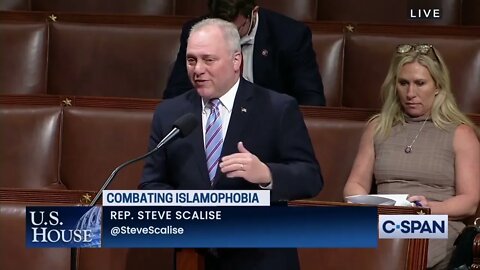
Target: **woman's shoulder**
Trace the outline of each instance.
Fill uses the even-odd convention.
[[[478,142],[479,139],[477,134],[474,128],[468,125],[464,124],[460,124],[456,126],[455,129],[454,133],[455,139],[461,140],[476,141]]]
[[[456,152],[458,151],[463,152],[480,151],[480,143],[478,135],[473,127],[465,124],[461,124],[456,127],[454,134],[453,145]]]
[[[379,114],[372,116],[366,123],[364,132],[367,133],[369,133],[372,137],[376,132],[378,125],[379,127],[380,121],[380,115]]]
[[[377,126],[379,121],[378,117],[374,117],[367,121],[367,122],[364,128],[363,135],[363,137],[365,140],[372,141],[374,140]]]

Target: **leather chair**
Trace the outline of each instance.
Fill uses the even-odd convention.
[[[27,248],[25,236],[26,228],[25,215],[26,213],[25,204],[19,203],[8,203],[2,202],[0,205],[0,247],[2,251],[0,254],[0,268],[3,270],[23,270],[27,269],[44,270],[70,270],[70,249],[66,248]]]
[[[461,10],[462,24],[465,25],[473,25],[480,26],[480,2],[476,0],[463,0],[462,3],[462,12]]]
[[[338,107],[342,106],[342,89],[343,67],[343,60],[345,45],[345,41],[341,25],[331,25],[333,26],[320,29],[315,26],[312,27],[312,39],[313,49],[315,50],[317,63],[319,67],[319,71],[321,75],[323,83],[326,101],[326,105],[330,107]]]
[[[293,1],[289,0],[257,0],[257,4],[261,7],[274,11],[299,21],[315,21],[317,16],[316,12],[317,8],[317,0],[297,0]]]
[[[30,0],[4,0],[0,2],[0,10],[21,10],[25,11],[26,10],[30,10]]]
[[[0,35],[3,41],[0,44],[0,94],[7,94],[15,93],[19,94],[35,94],[46,93],[47,56],[48,44],[48,30],[46,22],[11,22],[2,20],[0,23]]]
[[[311,117],[307,117],[305,121],[313,144],[316,157],[321,167],[322,173],[324,180],[324,188],[313,200],[343,202],[343,188],[349,175],[354,160],[357,153],[358,145],[365,126],[365,121],[359,121],[332,119],[322,119]]]
[[[161,97],[178,50],[178,38],[183,20],[161,17],[79,15],[78,16],[61,14],[57,22],[51,22],[49,26],[48,61],[46,54],[41,54],[46,67],[31,65],[39,62],[37,54],[31,55],[26,52],[38,52],[30,49],[38,44],[24,44],[22,52],[15,56],[20,59],[7,60],[17,54],[7,53],[9,47],[11,51],[19,50],[8,42],[0,43],[0,55],[5,53],[4,61],[0,61],[0,70],[5,70],[0,76],[6,76],[0,83],[12,84],[8,91],[21,94],[28,92],[46,91],[50,94],[92,96],[155,98]],[[396,46],[401,43],[421,42],[434,44],[443,55],[450,69],[454,93],[463,112],[480,113],[480,93],[477,87],[480,83],[480,68],[475,62],[480,51],[480,40],[477,28],[451,27],[417,27],[382,25],[355,25],[345,26],[339,23],[307,23],[312,30],[312,39],[319,69],[323,79],[327,105],[333,107],[374,108],[378,109],[381,105],[379,94],[381,84],[386,74],[391,57]],[[2,27],[12,29],[12,33],[22,32],[26,21],[17,21],[21,18],[38,19],[39,14],[17,14],[15,23],[12,15],[0,25],[0,32]],[[14,63],[22,61],[24,67],[18,69],[9,66],[21,66]],[[40,14],[44,20],[47,14]],[[48,73],[48,86],[45,77]]]
[[[47,269],[70,270],[70,249],[66,248],[27,248],[26,245],[25,233],[26,229],[25,224],[26,205],[48,205],[52,202],[45,202],[36,204],[21,202],[0,202],[0,247],[2,251],[0,254],[0,269],[5,270],[18,270],[31,269],[40,270]],[[126,270],[143,269],[147,270],[168,269],[174,269],[174,249],[92,249],[86,248],[78,250],[78,270],[100,269],[109,270]],[[41,192],[30,191],[31,196],[42,196]],[[55,198],[63,198],[62,194],[59,193]]]
[[[110,109],[79,107],[73,107],[64,109],[62,140],[61,165],[61,178],[67,189],[96,191],[101,187],[114,168],[128,160],[138,157],[146,153],[151,122],[153,115],[152,111],[120,109]],[[127,167],[119,173],[109,189],[136,189],[139,182],[143,168],[143,162],[138,162]]]
[[[290,0],[257,0],[257,5],[264,8],[271,10],[300,21],[312,21],[316,20],[317,0],[298,0],[294,1]],[[196,17],[208,14],[208,0],[197,0],[193,1],[185,0],[176,0],[175,15],[188,16],[192,16]]]
[[[185,16],[196,17],[206,15],[208,14],[208,0],[197,0],[193,1],[189,0],[175,0],[175,15],[178,16]]]
[[[378,241],[378,247],[375,249],[315,249],[300,249],[298,250],[301,267],[302,270],[313,270],[322,269],[326,270],[347,269],[367,270],[376,269],[401,270],[409,269],[406,266],[408,248],[407,243],[404,239],[383,239]]]
[[[52,188],[61,186],[58,173],[60,147],[59,149],[61,121],[61,108],[58,106],[32,106],[10,105],[0,105],[0,124],[2,131],[0,145],[0,187],[15,188]]]
[[[116,14],[127,14],[150,15],[173,15],[174,5],[175,0],[104,0],[100,1],[96,0],[31,0],[31,9],[35,11],[45,11],[64,12],[81,13]]]
[[[367,0],[363,1],[349,0],[317,0],[318,9],[317,20],[322,21],[338,21],[364,23],[391,24],[422,24],[445,25],[456,25],[460,24],[460,19],[461,1],[453,0],[425,0],[421,1],[401,0],[392,1],[376,0]],[[441,19],[419,20],[413,20],[409,19],[409,8],[437,8],[441,9]]]
[[[118,248],[113,249],[105,248],[100,249],[80,249],[79,254],[79,270],[90,270],[94,269],[111,270],[135,270],[140,269],[145,270],[174,269],[174,249],[160,249],[136,248],[132,249]]]
[[[403,30],[396,34],[388,34],[377,32],[362,32],[361,28],[357,31],[347,36],[345,53],[343,98],[342,105],[347,107],[368,108],[381,108],[380,88],[387,73],[391,58],[398,44],[411,43],[426,43],[433,44],[442,55],[449,69],[450,73],[452,88],[458,104],[462,111],[468,113],[479,113],[480,103],[480,92],[477,87],[480,83],[480,67],[477,60],[480,53],[480,36],[456,36],[445,34],[433,34],[429,35],[412,33],[407,33]]]
[[[160,26],[144,25],[129,25],[92,23],[88,24],[55,22],[51,24],[50,31],[51,41],[49,59],[48,93],[70,95],[120,96],[150,98],[160,98],[163,94],[163,90],[176,57],[179,45],[180,25],[164,25]]]

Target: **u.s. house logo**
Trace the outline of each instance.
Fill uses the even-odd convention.
[[[26,243],[27,247],[100,247],[101,241],[101,216],[102,212],[100,207],[26,207]]]

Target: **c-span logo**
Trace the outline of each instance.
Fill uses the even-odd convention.
[[[400,238],[405,239],[444,239],[448,238],[448,215],[379,215],[379,239],[396,239]]]

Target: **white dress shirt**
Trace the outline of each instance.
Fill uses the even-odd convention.
[[[219,98],[220,102],[219,105],[221,124],[222,122],[222,137],[224,142],[227,133],[228,127],[230,120],[235,99],[239,84],[240,78],[232,87],[231,89],[227,91],[224,95]],[[209,100],[202,99],[202,123],[204,143],[204,148],[206,143],[205,138],[206,126],[211,109],[208,105]],[[260,188],[265,189],[272,189],[273,185],[273,181],[266,186],[259,185]]]
[[[243,63],[243,74],[242,74],[245,79],[253,83],[254,82],[253,75],[253,56],[255,36],[257,31],[258,25],[258,11],[255,15],[255,25],[254,25],[252,30],[246,35],[240,39],[241,49],[242,47]]]
[[[239,83],[239,79],[224,95],[219,98],[220,102],[219,105],[221,124],[222,122],[222,137],[224,141],[227,133],[228,125],[230,120],[235,98],[236,94],[238,90]],[[206,126],[208,118],[210,114],[211,109],[208,105],[209,100],[202,100],[202,123],[204,138],[204,147],[205,145],[205,138]]]

